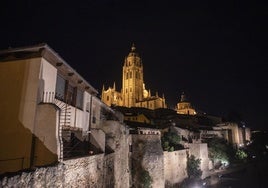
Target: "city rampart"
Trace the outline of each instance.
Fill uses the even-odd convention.
[[[165,183],[165,187],[172,187],[179,184],[180,183],[186,178],[187,178],[187,173],[186,169],[187,165],[187,150],[185,149],[183,150],[181,150],[170,152],[165,151],[164,154],[164,171]]]

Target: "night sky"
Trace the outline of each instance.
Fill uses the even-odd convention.
[[[230,0],[222,1],[156,1],[98,0],[63,1],[53,0],[34,0],[6,1],[1,0],[0,7],[1,26],[0,31],[0,49],[46,43],[52,48],[70,65],[94,87],[101,93],[102,86],[112,86],[115,80],[118,92],[121,88],[122,67],[124,59],[129,53],[132,43],[135,43],[137,51],[142,57],[144,69],[144,82],[153,95],[157,91],[161,97],[164,93],[169,108],[174,108],[179,99],[181,92],[185,92],[194,107],[208,114],[220,116],[226,116],[230,114],[236,114],[252,129],[267,129],[267,71],[267,34],[268,6],[255,0],[250,2]]]

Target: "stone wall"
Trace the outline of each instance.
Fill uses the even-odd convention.
[[[37,188],[50,187],[59,187],[57,188],[65,187],[84,187],[97,188],[104,187],[106,179],[111,179],[112,174],[104,178],[103,179],[104,164],[109,163],[110,159],[109,157],[105,157],[103,154],[74,159],[67,160],[54,166],[49,167],[37,168],[36,170],[29,172],[23,172],[18,175],[11,177],[5,177],[0,180],[0,187],[33,187]]]
[[[165,151],[164,154],[164,171],[165,183],[165,187],[172,187],[179,184],[180,183],[186,178],[187,178],[187,169],[186,171],[187,163],[187,150],[181,150],[177,151],[169,152]]]
[[[189,155],[193,155],[197,158],[195,159],[201,159],[200,169],[202,170],[202,178],[206,177],[207,173],[209,169],[209,163],[208,152],[208,148],[206,143],[204,143],[198,144],[200,143],[193,144],[189,143]]]
[[[151,184],[153,188],[160,188],[164,187],[165,184],[164,179],[164,158],[163,151],[161,146],[160,135],[132,135],[132,148],[133,148],[131,156],[132,162],[131,166],[132,176],[133,174],[132,182],[132,186],[135,187],[141,187],[142,182],[141,179],[142,177],[140,176],[142,172],[147,171],[152,179],[152,184]]]
[[[129,161],[129,152],[130,136],[126,127],[121,123],[117,121],[109,120],[110,121],[105,121],[103,124],[103,129],[105,133],[106,137],[106,149],[110,149],[114,154],[114,175],[115,181],[112,187],[115,188],[125,188],[129,187],[130,178]]]
[[[64,183],[65,187],[67,187],[71,185],[74,187],[92,187],[90,188],[97,187],[95,188],[100,187],[103,185],[103,165],[105,161],[104,153],[99,155],[95,155],[87,157],[80,158],[69,160],[64,161],[65,168],[64,173],[65,179]]]

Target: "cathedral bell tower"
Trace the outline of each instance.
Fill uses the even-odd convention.
[[[135,107],[137,101],[141,101],[143,98],[143,67],[142,62],[140,57],[136,51],[134,44],[133,44],[131,48],[131,50],[127,57],[125,59],[123,67],[122,87],[123,105],[123,106],[130,107]]]

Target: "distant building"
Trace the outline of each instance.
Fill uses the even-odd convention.
[[[145,89],[145,84],[143,78],[143,67],[142,60],[136,50],[135,46],[133,45],[129,54],[125,59],[123,67],[122,82],[122,88],[121,92],[116,91],[115,84],[107,89],[103,87],[101,96],[101,100],[109,106],[115,105],[113,106],[136,107],[141,107],[150,109],[167,108],[164,96],[159,98],[157,91],[155,96],[152,96],[150,90],[149,91]]]
[[[250,128],[244,126],[240,126],[238,123],[230,122],[226,122],[219,124],[215,127],[212,128],[215,130],[220,130],[225,139],[236,148],[244,147],[247,143],[247,142],[251,141],[251,132]]]
[[[187,99],[185,94],[184,91],[181,95],[180,101],[177,103],[177,107],[176,110],[178,114],[194,115],[196,115],[197,114],[195,109],[191,106],[191,104]]]

